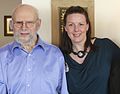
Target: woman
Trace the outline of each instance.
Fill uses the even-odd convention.
[[[102,39],[96,38],[91,39],[91,30],[90,21],[88,15],[88,14],[85,9],[79,6],[72,6],[68,8],[64,16],[64,31],[62,37],[63,37],[62,40],[60,47],[64,55],[66,63],[66,73],[68,88],[69,94],[108,94],[108,83],[110,72],[111,63],[114,62],[116,53],[119,49],[119,47],[110,40],[106,38]]]

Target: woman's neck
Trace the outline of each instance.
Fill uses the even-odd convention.
[[[86,38],[85,38],[79,42],[73,43],[71,44],[73,44],[72,48],[74,52],[77,52],[81,50],[82,51],[86,50],[85,49],[85,46]]]
[[[72,47],[74,52],[77,52],[81,50],[84,51],[84,44],[79,45],[81,44],[74,44],[73,47]]]

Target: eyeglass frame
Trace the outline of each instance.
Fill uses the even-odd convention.
[[[13,20],[13,24],[18,28],[19,28],[23,27],[24,23],[27,28],[32,28],[38,19],[34,20],[36,21],[17,21]],[[21,26],[18,26],[19,25]]]

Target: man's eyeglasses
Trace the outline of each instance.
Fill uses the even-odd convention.
[[[33,27],[37,20],[33,21],[14,21],[14,26],[15,26],[19,28],[20,28],[25,24],[26,27],[29,28]]]

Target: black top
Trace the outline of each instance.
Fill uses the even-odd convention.
[[[63,53],[65,58],[65,62],[67,63],[69,69],[68,72],[66,72],[67,81],[69,94],[108,94],[108,83],[110,71],[111,64],[113,60],[113,57],[116,53],[118,49],[118,45],[117,47],[111,40],[104,38],[106,39],[98,39],[97,37],[94,43],[94,45],[98,48],[94,51],[90,51],[86,57],[83,63],[81,64],[78,63],[74,60],[68,55]]]

